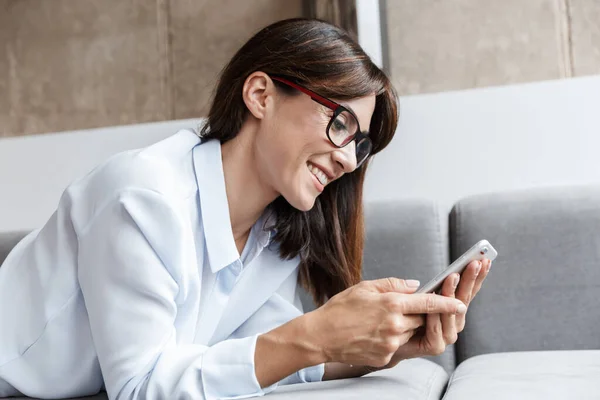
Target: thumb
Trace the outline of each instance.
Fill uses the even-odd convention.
[[[371,281],[371,282],[375,289],[381,293],[394,292],[403,293],[407,293],[407,294],[415,292],[418,288],[421,283],[417,280],[405,280],[393,277],[389,277],[385,278]]]

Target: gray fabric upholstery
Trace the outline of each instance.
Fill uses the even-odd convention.
[[[438,207],[432,202],[424,200],[404,200],[400,201],[373,203],[365,207],[365,227],[366,231],[364,257],[364,268],[363,275],[365,279],[377,279],[390,276],[412,279],[420,279],[424,284],[448,264],[447,236],[440,231],[440,221]]]
[[[296,385],[282,386],[265,397],[271,400],[282,400],[305,399],[317,400],[342,399],[360,399],[369,398],[381,400],[391,399],[416,400],[436,400],[441,398],[448,381],[449,376],[443,368],[430,361],[422,359],[413,359],[404,361],[394,368],[389,370],[376,372],[359,378]],[[107,393],[103,392],[95,396],[78,398],[72,400],[108,400]],[[24,397],[20,397],[19,399],[31,399]]]
[[[436,400],[441,398],[447,384],[449,376],[443,368],[433,362],[422,359],[413,359],[404,361],[394,368],[389,370],[376,372],[359,378],[295,385],[283,386],[264,397],[274,400],[309,399],[313,400],[345,399],[360,399],[369,398],[381,400],[391,399],[416,400]],[[78,398],[72,400],[108,400],[107,393],[103,392],[95,396]],[[18,399],[29,399],[24,396]]]
[[[280,387],[264,398],[271,400],[286,400],[305,399],[318,400],[341,399],[371,399],[384,400],[388,399],[417,400],[429,400],[440,399],[448,381],[448,375],[443,368],[430,361],[422,359],[404,360],[394,368],[389,370],[376,372],[359,378],[304,384],[284,386]]]
[[[560,351],[505,353],[476,356],[460,364],[452,376],[444,400],[461,400],[482,399],[491,400],[522,399],[526,400],[567,399],[598,399],[600,395],[600,351]]]
[[[456,348],[458,362],[479,354],[516,351],[584,349],[600,349],[600,308],[596,307],[600,285],[600,187],[577,187],[573,188],[549,188],[472,197],[457,203],[451,213],[450,223],[452,255],[454,259],[479,239],[486,238],[495,246],[499,253],[485,284],[469,310],[465,329],[459,337]]]
[[[8,232],[6,233],[0,233],[0,267],[9,253],[12,249],[28,232]]]

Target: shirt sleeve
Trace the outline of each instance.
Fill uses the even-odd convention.
[[[287,280],[283,282],[280,288],[247,320],[232,334],[231,338],[238,338],[251,336],[267,332],[278,327],[303,314],[301,307],[296,298],[296,294],[298,289],[297,279],[298,271],[295,272]],[[321,381],[324,374],[325,364],[319,364],[298,371],[290,375],[277,383],[277,385],[283,385]]]
[[[93,339],[109,399],[237,399],[263,395],[275,387],[261,389],[255,375],[254,357],[257,335],[223,341],[212,346],[178,343],[176,325],[184,322],[189,296],[197,295],[186,276],[190,262],[196,263],[188,222],[176,212],[176,208],[159,193],[148,190],[135,189],[123,192],[107,203],[78,234],[79,245],[78,276],[88,315]]]

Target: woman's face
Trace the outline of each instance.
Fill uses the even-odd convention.
[[[286,94],[279,90],[274,90],[260,127],[261,132],[257,137],[258,166],[259,172],[265,183],[282,196],[293,206],[299,210],[306,211],[312,208],[316,198],[333,181],[340,178],[343,174],[352,172],[356,169],[355,141],[342,148],[335,147],[328,139],[326,129],[333,113],[330,109],[312,100],[310,96],[300,92],[292,95]],[[347,101],[332,100],[355,112],[362,132],[368,130],[375,105],[375,94]]]

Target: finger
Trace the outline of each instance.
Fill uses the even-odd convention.
[[[465,327],[466,323],[466,314],[462,314],[464,315],[457,315],[455,321],[455,326],[456,332],[457,334],[463,331]]]
[[[472,261],[467,267],[461,275],[460,283],[456,291],[456,298],[462,301],[465,305],[469,306],[472,296],[473,288],[476,280],[481,268],[481,261]]]
[[[423,315],[404,315],[403,317],[402,315],[403,322],[401,326],[407,330],[415,331],[418,330],[416,329],[425,325],[425,316]]]
[[[487,259],[485,260],[484,260],[482,268],[477,278],[473,289],[471,298],[474,298],[480,290],[482,286],[483,283],[487,277],[489,273],[491,267],[492,261],[488,259]]]
[[[473,288],[481,267],[479,261],[474,261],[468,266],[462,274],[460,282],[456,291],[456,298],[457,298],[465,303],[465,305],[469,306],[473,296]],[[466,323],[465,314],[456,315],[455,323],[457,332],[462,332]]]
[[[399,336],[399,342],[401,343],[399,347],[401,347],[411,340],[412,338],[416,333],[416,331],[414,330],[412,331],[408,331],[400,335]]]
[[[384,307],[387,306],[383,328],[391,331],[395,336],[406,331],[416,330],[425,325],[425,315],[421,314],[406,314],[402,312],[402,300],[401,296],[395,293],[388,293],[380,295],[384,299]]]
[[[428,354],[433,355],[437,355],[442,353],[445,349],[445,343],[443,337],[443,330],[442,325],[441,318],[440,314],[429,314],[427,317],[426,327],[426,331],[425,344],[427,348],[426,350]]]
[[[448,297],[455,297],[455,293],[456,287],[453,283],[458,282],[459,278],[459,274],[455,273],[454,273],[450,275],[444,280],[440,294],[443,296]]]
[[[467,308],[464,303],[456,299],[434,294],[426,294],[419,293],[409,296],[402,297],[400,306],[402,314],[428,314],[451,313],[459,314],[466,312]]]
[[[419,288],[420,282],[416,280],[406,280],[390,277],[376,280],[368,281],[373,286],[375,290],[381,293],[393,292],[404,293],[409,294],[414,292]]]
[[[443,336],[444,341],[446,345],[452,344],[456,342],[457,338],[456,314],[441,314],[441,320]],[[452,274],[446,281],[442,289],[442,293],[446,296],[451,298],[455,297],[455,291],[460,280],[459,274]]]

